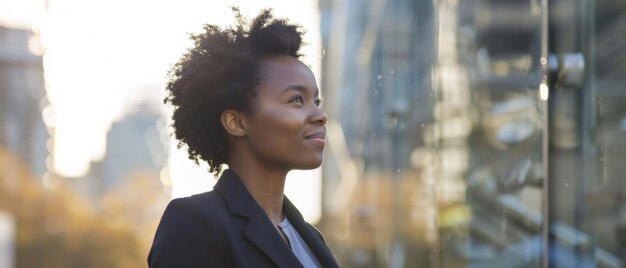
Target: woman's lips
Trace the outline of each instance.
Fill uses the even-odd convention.
[[[323,147],[325,146],[325,139],[321,138],[314,138],[312,139],[306,139],[310,142]]]
[[[323,147],[325,146],[325,131],[319,131],[305,137],[306,140],[310,141],[310,142]]]

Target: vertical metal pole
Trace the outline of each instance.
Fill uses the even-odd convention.
[[[548,28],[549,24],[548,17],[548,0],[540,0],[541,10],[541,34],[540,38],[541,46],[540,64],[541,78],[540,87],[539,85],[541,117],[543,117],[542,154],[542,169],[544,176],[542,196],[542,216],[543,220],[542,224],[543,247],[542,258],[542,267],[547,268],[549,267],[549,201],[549,165],[548,161],[549,157],[549,141],[548,102],[549,95],[548,80]]]
[[[595,19],[594,15],[595,9],[595,1],[583,0],[583,8],[581,11],[581,16],[582,24],[580,37],[581,47],[581,51],[583,55],[585,64],[585,76],[581,94],[582,104],[582,125],[580,130],[581,136],[581,147],[580,166],[581,170],[577,178],[579,187],[576,202],[580,202],[577,207],[582,206],[583,198],[585,190],[592,188],[598,178],[598,169],[597,162],[598,152],[595,141],[596,131],[596,113],[597,109],[596,105],[595,80]],[[582,229],[580,224],[585,214],[585,208],[577,208],[576,220],[577,228]]]

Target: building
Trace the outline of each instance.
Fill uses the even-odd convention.
[[[33,54],[29,49],[29,43],[33,36],[32,32],[25,30],[0,27],[0,144],[19,157],[24,161],[36,177],[41,179],[46,170],[46,159],[49,153],[46,145],[49,138],[49,134],[42,117],[42,110],[47,104],[44,85],[42,57]]]
[[[402,231],[410,226],[429,232],[437,232],[432,218],[415,219],[410,213],[405,213],[401,208],[410,210],[415,207],[435,207],[434,198],[417,199],[411,204],[402,196],[420,194],[416,192],[425,181],[411,162],[411,156],[416,148],[426,152],[423,128],[433,123],[435,103],[433,69],[437,59],[435,33],[435,10],[431,1],[328,1],[320,1],[322,42],[324,48],[322,89],[325,95],[325,108],[331,119],[329,126],[329,152],[326,156],[323,175],[324,203],[321,227],[327,233],[335,234],[330,243],[339,254],[340,264],[346,267],[398,267],[397,265],[421,266],[426,265],[432,242]]]
[[[160,130],[165,128],[164,118],[160,113],[146,103],[142,103],[129,112],[125,117],[118,121],[113,123],[107,135],[107,142],[105,158],[101,162],[102,175],[101,179],[106,189],[117,184],[124,176],[133,171],[138,169],[153,170],[157,177],[167,160],[167,143],[164,143],[163,134]]]
[[[89,199],[95,207],[99,207],[102,197],[109,193],[117,191],[124,191],[124,187],[135,173],[139,173],[151,177],[161,186],[160,178],[162,170],[166,164],[168,153],[167,136],[162,132],[165,127],[165,121],[161,113],[154,107],[144,102],[134,107],[123,117],[112,124],[107,136],[105,157],[101,160],[92,162],[89,171],[85,175],[78,178],[67,178],[67,182],[81,194]],[[155,189],[144,189],[156,193],[163,194],[163,188]]]
[[[381,0],[359,1],[320,0],[321,24],[324,51],[322,84],[329,116],[328,132],[329,146],[323,173],[323,214],[320,226],[343,267],[573,267],[622,267],[626,261],[626,185],[623,181],[625,149],[625,60],[626,5],[608,1],[437,0],[433,1]]]

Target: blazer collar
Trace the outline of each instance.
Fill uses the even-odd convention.
[[[282,239],[265,213],[250,194],[238,177],[233,171],[225,170],[214,187],[223,197],[230,212],[235,215],[244,217],[249,219],[245,228],[245,235],[248,240],[257,247],[265,254],[279,267],[302,267],[302,265],[285,242]]]
[[[302,267],[302,265],[287,245],[282,239],[265,213],[250,194],[245,187],[237,175],[232,170],[225,170],[216,184],[214,189],[220,193],[224,199],[229,210],[232,214],[248,218],[248,222],[246,226],[245,235],[250,242],[256,246],[262,251],[280,267]],[[283,203],[283,209],[286,216],[292,225],[311,249],[316,256],[323,267],[338,267],[331,253],[320,236],[314,232],[305,221],[300,213],[286,196]]]
[[[316,256],[322,267],[339,267],[332,254],[326,246],[324,241],[320,234],[313,230],[314,227],[310,226],[304,219],[300,213],[286,196],[283,203],[283,209],[287,218]]]

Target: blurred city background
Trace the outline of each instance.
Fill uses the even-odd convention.
[[[287,193],[307,218],[321,230],[341,267],[626,267],[626,2],[610,0],[380,0],[232,1],[64,0],[0,0],[0,268],[35,267],[143,267],[159,218],[170,199],[210,190],[215,181],[204,165],[194,166],[170,135],[169,108],[162,105],[167,70],[191,44],[187,34],[199,31],[203,23],[230,24],[234,18],[228,7],[238,5],[249,18],[263,8],[274,8],[277,17],[287,17],[307,30],[304,62],[316,72],[328,115],[328,145],[323,166],[315,171],[293,171],[288,178]]]

